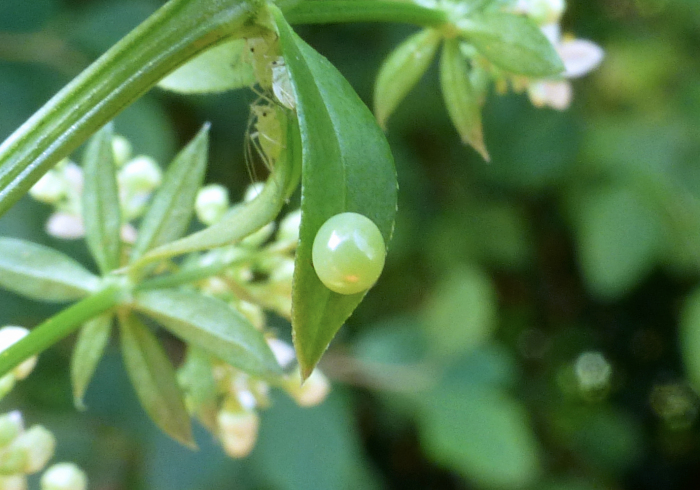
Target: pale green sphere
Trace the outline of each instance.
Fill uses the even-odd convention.
[[[347,212],[333,216],[322,225],[315,238],[312,251],[313,266],[321,282],[332,291],[342,294],[354,294],[367,290],[377,281],[384,267],[386,248],[380,229],[368,218],[358,213]]]

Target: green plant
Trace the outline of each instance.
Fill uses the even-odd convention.
[[[63,237],[83,235],[101,275],[95,275],[56,250],[10,238],[0,239],[0,286],[43,302],[78,301],[32,330],[30,335],[2,351],[0,375],[80,328],[71,368],[75,402],[78,407],[117,321],[124,362],[141,403],[158,426],[181,443],[194,446],[189,415],[193,415],[220,438],[229,455],[246,455],[257,433],[257,408],[266,406],[268,387],[281,387],[302,404],[318,403],[328,390],[325,378],[314,370],[331,341],[377,279],[393,232],[397,205],[397,180],[390,148],[381,128],[429,65],[440,48],[440,83],[450,118],[463,141],[489,160],[480,114],[490,85],[528,92],[534,102],[563,108],[571,98],[564,78],[580,75],[600,62],[601,53],[591,44],[581,66],[571,67],[557,29],[562,10],[556,2],[448,1],[423,4],[380,0],[277,2],[254,0],[171,0],[74,80],[0,147],[0,213],[28,192],[57,209],[48,228]],[[250,163],[259,158],[270,172],[265,185],[254,187],[249,198],[231,207],[221,189],[203,186],[208,157],[208,125],[201,130],[161,175],[152,159],[129,156],[128,142],[113,133],[109,120],[158,82],[164,89],[187,93],[208,93],[256,85],[260,100],[252,105],[248,134]],[[297,35],[289,24],[347,22],[354,21],[406,22],[422,29],[395,49],[380,70],[375,89],[375,118],[337,69]],[[338,220],[371,236],[371,249],[382,251],[359,270],[374,269],[356,288],[332,283],[323,264],[331,250],[318,248]],[[177,373],[145,319],[160,325],[187,343],[187,358]],[[291,320],[298,368],[285,346],[265,327],[264,308]],[[300,184],[300,212],[285,218],[273,239],[274,221]],[[65,158],[94,133],[83,153],[82,169]],[[191,217],[196,213],[204,227],[189,234]],[[332,262],[349,260],[348,251]]]

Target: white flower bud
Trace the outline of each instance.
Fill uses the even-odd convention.
[[[217,416],[217,421],[219,429],[219,436],[226,454],[233,458],[241,458],[247,456],[252,450],[255,444],[257,437],[259,425],[259,418],[256,412],[252,411],[246,411],[236,412],[225,410],[221,410]]]
[[[54,170],[50,170],[40,178],[30,189],[29,194],[38,201],[50,204],[55,204],[66,194],[66,184],[61,175]]]
[[[72,161],[65,161],[67,162],[58,168],[62,176],[67,185],[67,192],[75,196],[79,196],[82,194],[83,184],[83,175],[82,168]]]
[[[150,192],[132,192],[123,188],[120,191],[120,202],[123,219],[126,221],[130,221],[142,215],[146,208],[150,196]]]
[[[21,412],[17,411],[13,411],[0,416],[0,447],[7,447],[23,430],[23,421]]]
[[[517,0],[514,11],[527,14],[539,25],[547,24],[557,22],[560,20],[566,8],[565,0]]]
[[[63,239],[77,239],[83,237],[85,234],[85,230],[82,216],[65,212],[56,212],[50,216],[45,228],[47,233],[52,236]]]
[[[145,156],[138,156],[125,164],[123,168],[119,171],[118,178],[120,186],[131,193],[143,192],[147,193],[152,191],[160,185],[162,181],[162,171],[159,165],[153,158]]]
[[[27,463],[27,451],[23,448],[15,445],[11,445],[0,452],[0,475],[7,475],[24,474]]]
[[[195,210],[199,221],[207,225],[218,222],[228,209],[229,205],[229,200],[228,191],[225,187],[215,184],[203,187],[197,194],[195,205]]]
[[[286,384],[286,388],[290,396],[295,399],[298,405],[305,407],[309,407],[317,405],[324,401],[330,391],[330,383],[320,370],[315,369],[302,385],[300,382],[300,376],[290,378]]]
[[[72,463],[59,463],[51,466],[42,476],[41,481],[41,490],[87,490],[87,478],[84,472],[76,465]]]
[[[293,347],[288,343],[276,338],[267,338],[266,340],[278,363],[283,369],[287,368],[295,359],[295,352]]]
[[[130,142],[124,137],[120,135],[115,135],[112,140],[112,149],[115,165],[118,168],[122,166],[131,158],[132,152],[132,146]]]
[[[301,213],[299,209],[286,215],[284,219],[280,223],[279,230],[277,234],[277,241],[286,243],[297,244],[299,237],[299,231],[301,219]]]
[[[29,330],[18,326],[6,326],[0,329],[0,352],[4,351],[12,345],[28,335]],[[27,359],[13,369],[12,373],[15,378],[19,380],[26,378],[35,367],[37,360],[37,356],[30,357],[32,358]]]
[[[243,409],[247,410],[251,410],[255,408],[257,404],[256,398],[252,392],[248,389],[243,389],[245,390],[240,390],[235,393],[236,398],[239,404]]]
[[[122,241],[131,244],[135,243],[138,236],[138,233],[135,227],[129,223],[126,223],[121,226],[120,231],[120,236]]]
[[[547,106],[559,110],[564,110],[568,108],[571,102],[573,95],[571,85],[568,81],[563,80],[557,81],[540,80],[533,82],[528,85],[528,95],[533,105],[539,108]]]
[[[24,475],[14,475],[12,476],[0,477],[0,490],[27,490],[27,483],[26,479]]]
[[[263,190],[265,184],[261,182],[254,183],[249,185],[244,195],[244,201],[247,202],[252,200],[258,196]]]
[[[38,472],[43,468],[53,455],[56,443],[53,435],[48,430],[41,426],[34,426],[17,437],[12,446],[23,449],[26,455],[26,463],[23,472],[26,474],[32,474]]]

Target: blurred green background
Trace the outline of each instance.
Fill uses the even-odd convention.
[[[700,489],[700,436],[697,419],[700,379],[700,187],[700,3],[695,0],[583,0],[570,2],[563,28],[603,46],[607,56],[599,71],[574,83],[575,101],[567,113],[534,109],[523,95],[490,96],[485,111],[485,134],[494,161],[488,165],[459,142],[444,109],[434,66],[390,121],[388,135],[394,151],[400,183],[400,207],[395,237],[383,276],[333,344],[321,367],[334,383],[333,395],[320,407],[302,410],[281,395],[263,415],[258,445],[248,459],[228,460],[204,429],[197,432],[201,450],[193,453],[164,437],[147,419],[130,388],[115,344],[102,362],[86,399],[88,412],[78,414],[72,406],[68,367],[72,338],[43,353],[36,372],[1,403],[0,410],[23,409],[28,424],[43,423],[59,438],[56,460],[73,460],[87,471],[93,489],[193,490],[198,489],[559,489]],[[149,0],[0,0],[0,140],[8,135],[85,66],[163,3]],[[119,116],[115,129],[132,140],[137,151],[167,162],[204,121],[212,121],[212,161],[207,180],[227,185],[239,197],[250,182],[243,157],[243,143],[252,91],[185,97],[154,90]],[[381,59],[415,29],[407,26],[358,24],[299,28],[300,34],[338,67],[368,104]],[[0,233],[57,246],[92,267],[83,242],[61,242],[43,234],[48,208],[26,199],[0,219]],[[0,291],[0,324],[35,325],[55,310]],[[175,358],[182,347],[173,339],[164,339]],[[278,323],[284,336],[290,326]]]

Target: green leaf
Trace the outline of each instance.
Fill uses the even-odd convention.
[[[297,98],[297,110],[302,138],[303,160],[300,240],[295,261],[292,319],[296,351],[304,377],[310,374],[338,330],[363,298],[364,292],[351,295],[343,295],[332,292],[323,285],[314,271],[311,258],[313,242],[317,232],[325,221],[336,214],[347,211],[362,214],[376,223],[387,244],[392,234],[397,202],[397,185],[393,159],[387,142],[375,119],[345,79],[328,61],[309,46],[294,33],[278,10],[271,8],[278,27],[280,44]]]
[[[500,390],[485,387],[472,386],[459,389],[438,389],[425,396],[425,405],[420,417],[421,446],[439,463],[457,471],[480,486],[503,489],[520,489],[534,483],[540,474],[539,447],[530,427],[524,410],[518,403]]]
[[[140,226],[138,238],[131,253],[131,261],[135,261],[147,251],[160,245],[168,243],[180,237],[186,230],[193,214],[196,195],[203,182],[208,158],[208,135],[209,125],[205,125],[198,134],[173,160],[164,176],[162,185],[157,192]]]
[[[177,69],[165,78],[159,82],[158,86],[163,89],[184,94],[201,93],[216,93],[253,85],[255,81],[252,65],[246,62],[243,55],[246,45],[246,41],[242,39],[236,39],[211,48]]]
[[[548,77],[560,74],[564,71],[564,66],[554,47],[533,21],[524,16],[493,11],[488,11],[478,15],[470,16],[459,21],[457,25],[462,35],[470,41],[480,52],[484,56],[497,66],[510,72],[537,77]]]
[[[91,139],[85,151],[83,162],[83,169],[84,181],[82,201],[83,217],[87,244],[101,272],[105,274],[119,267],[120,263],[121,244],[120,233],[121,225],[120,206],[112,146],[113,126],[109,123]]]
[[[459,49],[459,42],[455,39],[450,39],[445,41],[440,62],[440,77],[442,92],[448,112],[453,123],[460,135],[463,143],[471,145],[486,161],[491,161],[484,142],[482,125],[480,95],[473,85],[469,73],[469,65]]]
[[[496,293],[489,277],[479,269],[470,268],[455,271],[437,287],[433,296],[427,305],[425,313],[425,324],[432,350],[440,356],[448,356],[470,351],[481,345],[490,338],[495,328],[497,313]]]
[[[21,295],[37,300],[49,302],[64,302],[81,298],[98,289],[100,285],[100,281],[98,277],[92,274],[71,258],[50,248],[22,240],[11,238],[0,238],[0,286]]]
[[[656,210],[642,201],[642,197],[631,188],[604,188],[584,196],[580,202],[574,203],[576,216],[578,246],[584,278],[594,293],[605,298],[614,298],[626,293],[633,287],[652,269],[659,257],[664,245],[664,228]]]
[[[208,355],[202,350],[191,345],[187,349],[187,354],[184,362],[178,372],[177,378],[180,385],[186,393],[186,401],[188,409],[191,413],[195,413],[204,426],[208,428],[212,433],[216,433],[217,427],[218,396],[216,382],[213,375],[213,367]]]
[[[71,378],[73,390],[74,404],[80,411],[86,408],[83,402],[84,395],[107,345],[110,337],[113,319],[113,314],[105,314],[96,317],[87,322],[80,330],[71,359]]]
[[[442,36],[439,31],[432,29],[425,29],[408,38],[395,49],[383,63],[376,80],[374,95],[374,111],[380,126],[385,127],[387,120],[401,102],[424,74],[432,62]]]
[[[298,184],[301,168],[301,139],[297,122],[291,119],[286,123],[287,131],[286,146],[275,164],[273,171],[259,195],[254,199],[234,207],[225,214],[220,221],[203,230],[157,248],[145,255],[143,260],[152,260],[210,248],[233,244],[254,233],[275,219]]]
[[[697,289],[686,298],[680,318],[680,324],[679,339],[686,370],[686,374],[692,385],[696,391],[700,392],[700,289]]]
[[[159,342],[146,326],[133,315],[127,315],[119,318],[123,359],[130,379],[143,407],[155,424],[175,440],[191,448],[197,448],[192,433],[190,420],[175,376],[175,372],[171,363]]]
[[[161,290],[136,293],[134,307],[154,319],[183,340],[197,346],[231,365],[252,374],[265,376],[279,374],[281,370],[262,333],[256,329],[246,318],[223,301],[197,293],[172,290]]]

